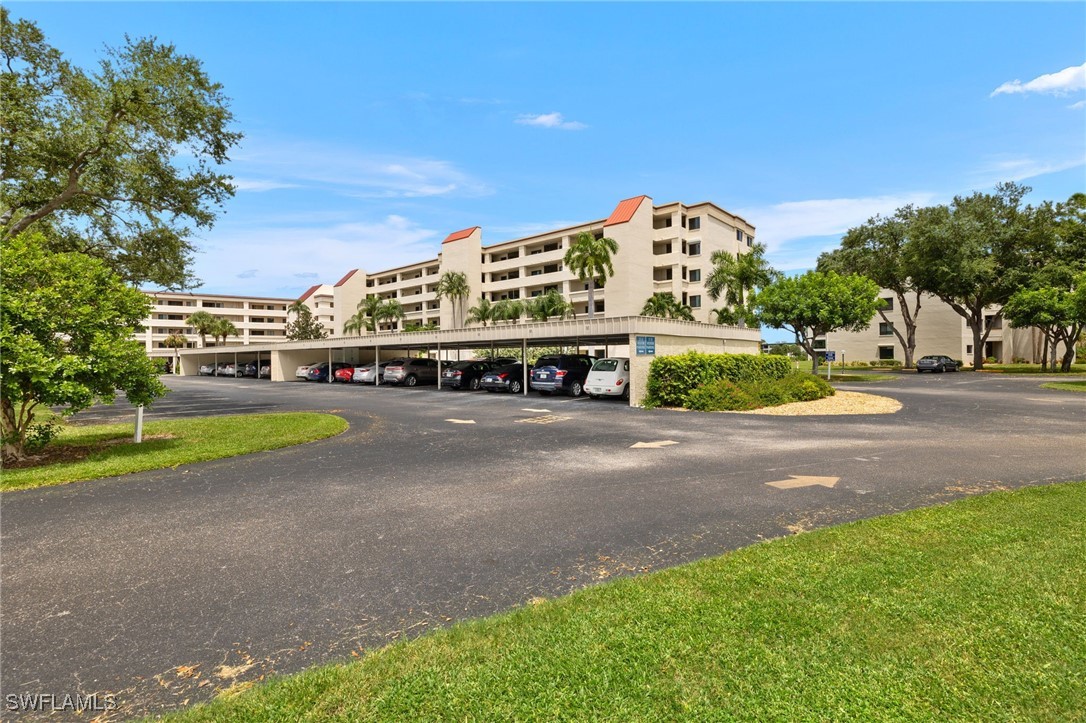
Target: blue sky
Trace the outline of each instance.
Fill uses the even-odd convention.
[[[354,266],[374,271],[434,256],[448,232],[480,224],[487,244],[608,215],[620,199],[647,193],[658,203],[712,201],[751,220],[776,267],[792,271],[809,267],[847,228],[906,203],[933,203],[1016,179],[1035,188],[1030,200],[1060,200],[1086,188],[1086,66],[1086,3],[853,4],[849,3],[621,4],[118,3],[8,3],[13,14],[34,20],[67,58],[85,67],[95,63],[103,44],[118,45],[129,36],[154,35],[203,60],[208,75],[224,85],[245,139],[228,167],[240,188],[214,229],[202,235],[196,272],[209,292],[295,296],[312,283],[333,282]]]

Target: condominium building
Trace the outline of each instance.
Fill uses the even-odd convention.
[[[886,306],[885,311],[887,320],[877,313],[868,329],[858,332],[832,332],[823,340],[817,340],[814,346],[837,352],[839,361],[843,352],[846,361],[904,360],[904,347],[895,334],[895,329],[904,333],[905,327],[903,318],[896,295],[884,288],[879,294]],[[973,356],[973,335],[964,318],[935,296],[923,294],[920,301],[920,311],[917,317],[915,359],[931,354],[946,355],[969,363]],[[1036,330],[1014,328],[998,315],[999,306],[988,308],[985,316],[989,334],[984,344],[983,356],[1001,363],[1010,363],[1016,359],[1022,359],[1032,363],[1039,362],[1042,354],[1042,338]]]
[[[342,336],[344,325],[367,295],[399,300],[405,311],[403,322],[383,322],[378,331],[393,330],[409,324],[433,324],[446,329],[459,325],[454,316],[483,298],[494,302],[506,299],[529,299],[555,289],[571,302],[578,317],[588,313],[588,281],[581,281],[562,261],[567,251],[581,232],[616,240],[619,252],[612,257],[615,274],[593,293],[596,316],[636,316],[653,292],[670,292],[681,302],[690,306],[697,321],[709,322],[711,304],[703,284],[711,269],[710,257],[716,250],[738,255],[752,248],[755,228],[742,218],[710,202],[688,205],[676,202],[658,206],[646,195],[621,201],[608,217],[519,239],[484,246],[482,228],[478,226],[451,233],[444,239],[438,257],[383,271],[351,270],[332,287],[332,297],[329,301],[324,286],[311,288],[303,298],[316,311],[329,311],[333,315],[332,334]],[[448,271],[465,273],[471,291],[458,310],[450,299],[437,297],[436,288],[440,277]]]
[[[304,303],[310,310],[314,320],[318,322],[331,333],[335,328],[335,309],[334,286],[327,284],[317,284],[309,288],[297,299]]]
[[[201,342],[196,330],[187,324],[187,319],[194,313],[201,310],[230,321],[238,328],[238,336],[226,339],[226,346],[284,341],[288,307],[295,299],[267,297],[246,297],[230,295],[164,291],[144,291],[153,304],[150,316],[142,322],[143,331],[136,334],[136,338],[143,342],[148,355],[165,357],[173,352],[163,344],[171,333],[181,333],[188,339],[185,348],[201,348]],[[213,346],[216,342],[208,337],[206,346]]]

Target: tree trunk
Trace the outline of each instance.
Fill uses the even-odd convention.
[[[1043,372],[1048,370],[1049,346],[1049,336],[1047,332],[1043,333],[1044,336],[1041,354],[1041,371]]]
[[[983,318],[983,316],[978,324],[974,319],[968,319],[967,322],[972,332],[973,342],[973,358],[972,362],[974,371],[978,371],[983,368],[984,360],[984,335],[982,331]]]
[[[20,460],[26,457],[23,438],[24,430],[19,429],[18,418],[14,406],[8,398],[0,399],[0,427],[3,437],[2,447],[0,454],[4,460]]]
[[[589,279],[588,298],[588,318],[594,318],[594,294],[595,284],[594,277]]]

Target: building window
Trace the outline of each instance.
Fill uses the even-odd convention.
[[[683,280],[687,280],[688,278],[688,272],[687,267],[683,266],[681,269],[681,275]]]
[[[812,345],[815,350],[822,350],[826,349],[826,339],[815,339]]]
[[[749,235],[746,235],[746,244],[748,247],[752,247],[753,241],[753,237]]]
[[[701,308],[701,299],[700,295],[691,295],[689,298],[689,304],[692,309],[696,309]]]
[[[694,256],[700,255],[701,251],[701,242],[690,242],[688,247],[688,251],[689,255]]]
[[[701,282],[701,269],[691,269],[689,272],[689,281],[694,282]]]
[[[743,240],[743,234],[742,230],[738,229],[736,229],[736,235],[737,241],[742,242]]]
[[[985,329],[1002,329],[1002,318],[994,315],[989,315],[985,317]]]
[[[895,348],[892,346],[878,346],[878,360],[894,360]]]
[[[688,220],[688,230],[700,230],[700,217],[693,217]]]
[[[596,313],[600,313],[604,312],[605,308],[605,303],[603,300],[599,300],[594,303]]]
[[[894,311],[894,297],[884,297],[880,300],[883,302],[882,311]]]
[[[967,345],[966,348],[966,354],[970,356],[973,352],[973,346],[971,345]]]
[[[879,327],[879,332],[880,336],[888,336],[893,335],[894,331],[894,326],[892,322],[880,322]]]

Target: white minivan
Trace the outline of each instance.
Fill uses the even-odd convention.
[[[584,389],[593,400],[603,396],[619,396],[629,399],[630,363],[628,358],[604,358],[596,361],[591,368],[584,385]]]

